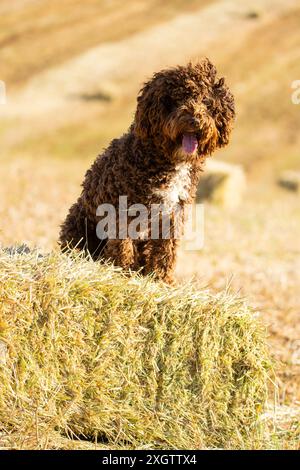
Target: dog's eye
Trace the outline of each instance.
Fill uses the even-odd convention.
[[[208,108],[211,108],[213,105],[213,100],[211,99],[212,98],[206,97],[202,99],[203,104]]]
[[[163,100],[163,105],[164,107],[167,112],[171,112],[174,108],[175,107],[175,103],[174,102],[170,96],[164,96],[162,102]]]

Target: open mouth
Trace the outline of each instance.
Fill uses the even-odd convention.
[[[196,134],[192,133],[186,133],[188,134],[183,134],[182,139],[182,147],[185,153],[190,154],[191,154],[195,153],[198,147],[198,140]]]

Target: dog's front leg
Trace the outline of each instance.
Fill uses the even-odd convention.
[[[127,238],[125,239],[112,239],[108,240],[105,246],[103,253],[103,257],[117,266],[119,266],[125,269],[128,269],[132,267],[134,263],[134,257],[133,244],[131,239]]]
[[[178,243],[176,239],[156,239],[154,240],[149,240],[140,246],[140,250],[139,257],[143,264],[139,266],[142,270],[143,274],[154,274],[155,278],[162,280],[169,284],[174,284],[174,273],[176,258],[176,249]]]

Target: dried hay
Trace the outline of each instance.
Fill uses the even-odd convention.
[[[0,374],[0,446],[14,448],[71,448],[71,438],[84,436],[93,437],[101,447],[152,448],[259,448],[262,430],[259,418],[266,400],[269,364],[264,331],[243,301],[224,292],[214,296],[207,291],[198,291],[191,285],[171,288],[147,278],[131,277],[110,266],[97,264],[77,256],[70,257],[56,253],[41,257],[35,252],[21,254],[2,252],[0,256],[0,339],[1,343]],[[61,443],[66,439],[70,446]],[[84,442],[81,448],[89,447]]]

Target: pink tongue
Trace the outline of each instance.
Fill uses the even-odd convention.
[[[190,154],[194,153],[198,146],[198,142],[196,136],[193,134],[184,134],[182,140],[182,145],[184,152]]]

